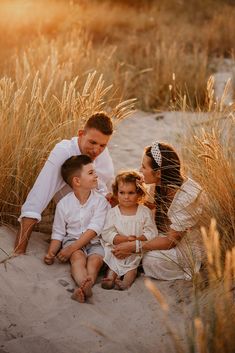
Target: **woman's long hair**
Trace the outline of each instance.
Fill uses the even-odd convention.
[[[169,188],[173,188],[178,189],[182,184],[184,179],[181,172],[181,165],[180,160],[178,156],[173,147],[167,144],[163,143],[158,144],[160,150],[161,156],[161,167],[157,164],[152,155],[150,146],[145,149],[145,153],[151,160],[151,168],[155,171],[161,170],[161,176],[160,185],[155,186],[155,200],[156,208],[155,221],[158,228],[160,232],[165,232],[169,223],[167,215],[168,210],[173,199],[167,196],[167,192]]]

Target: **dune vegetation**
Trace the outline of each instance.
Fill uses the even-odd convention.
[[[91,113],[101,109],[109,112],[117,124],[136,108],[151,111],[178,109],[204,112],[207,117],[202,123],[192,125],[184,141],[184,163],[206,192],[209,200],[203,220],[202,236],[206,251],[203,278],[195,278],[195,315],[189,342],[190,352],[234,352],[234,306],[235,250],[234,151],[234,103],[228,107],[214,97],[213,85],[207,85],[208,80],[224,59],[234,60],[235,7],[233,1],[207,0],[189,1],[183,0],[141,1],[92,1],[38,0],[36,4],[32,1],[3,0],[0,4],[0,127],[0,158],[1,162],[0,179],[0,200],[1,224],[16,224],[20,209],[37,175],[54,144],[63,138],[70,138],[84,122]],[[53,208],[51,204],[43,216],[51,215]]]

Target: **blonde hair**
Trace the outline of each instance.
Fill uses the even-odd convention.
[[[112,186],[114,196],[117,197],[118,193],[118,187],[120,182],[127,183],[133,183],[136,187],[136,191],[137,193],[140,197],[140,201],[142,201],[146,194],[146,192],[144,188],[142,187],[141,182],[141,178],[140,174],[135,171],[130,171],[132,170],[128,171],[123,171],[119,173],[118,173]]]

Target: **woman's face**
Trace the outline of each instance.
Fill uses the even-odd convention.
[[[156,171],[153,170],[151,166],[151,158],[144,154],[142,160],[142,164],[140,170],[140,171],[142,174],[143,175],[145,184],[156,184],[156,185],[160,184],[160,170]]]

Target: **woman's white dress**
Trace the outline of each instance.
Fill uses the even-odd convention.
[[[187,279],[191,279],[194,273],[199,271],[201,264],[201,259],[202,253],[201,249],[200,232],[197,226],[203,207],[204,194],[200,185],[191,179],[187,179],[176,193],[167,213],[170,223],[170,228],[176,231],[183,232],[187,232],[175,248],[167,250],[155,250],[146,252],[143,258],[143,268],[146,275],[158,279],[164,280]],[[159,234],[159,236],[164,236],[164,234]]]
[[[111,269],[120,276],[123,275],[129,271],[138,267],[142,257],[138,254],[134,254],[124,259],[118,259],[112,254],[113,242],[114,239],[117,234],[122,235],[129,236],[133,235],[138,236],[144,235],[147,240],[151,240],[158,234],[156,226],[154,221],[152,212],[144,205],[139,205],[136,214],[131,216],[122,215],[120,211],[119,206],[117,206],[109,210],[106,218],[106,222],[104,228],[102,232],[102,245],[104,246],[105,254],[104,261],[109,267]]]

